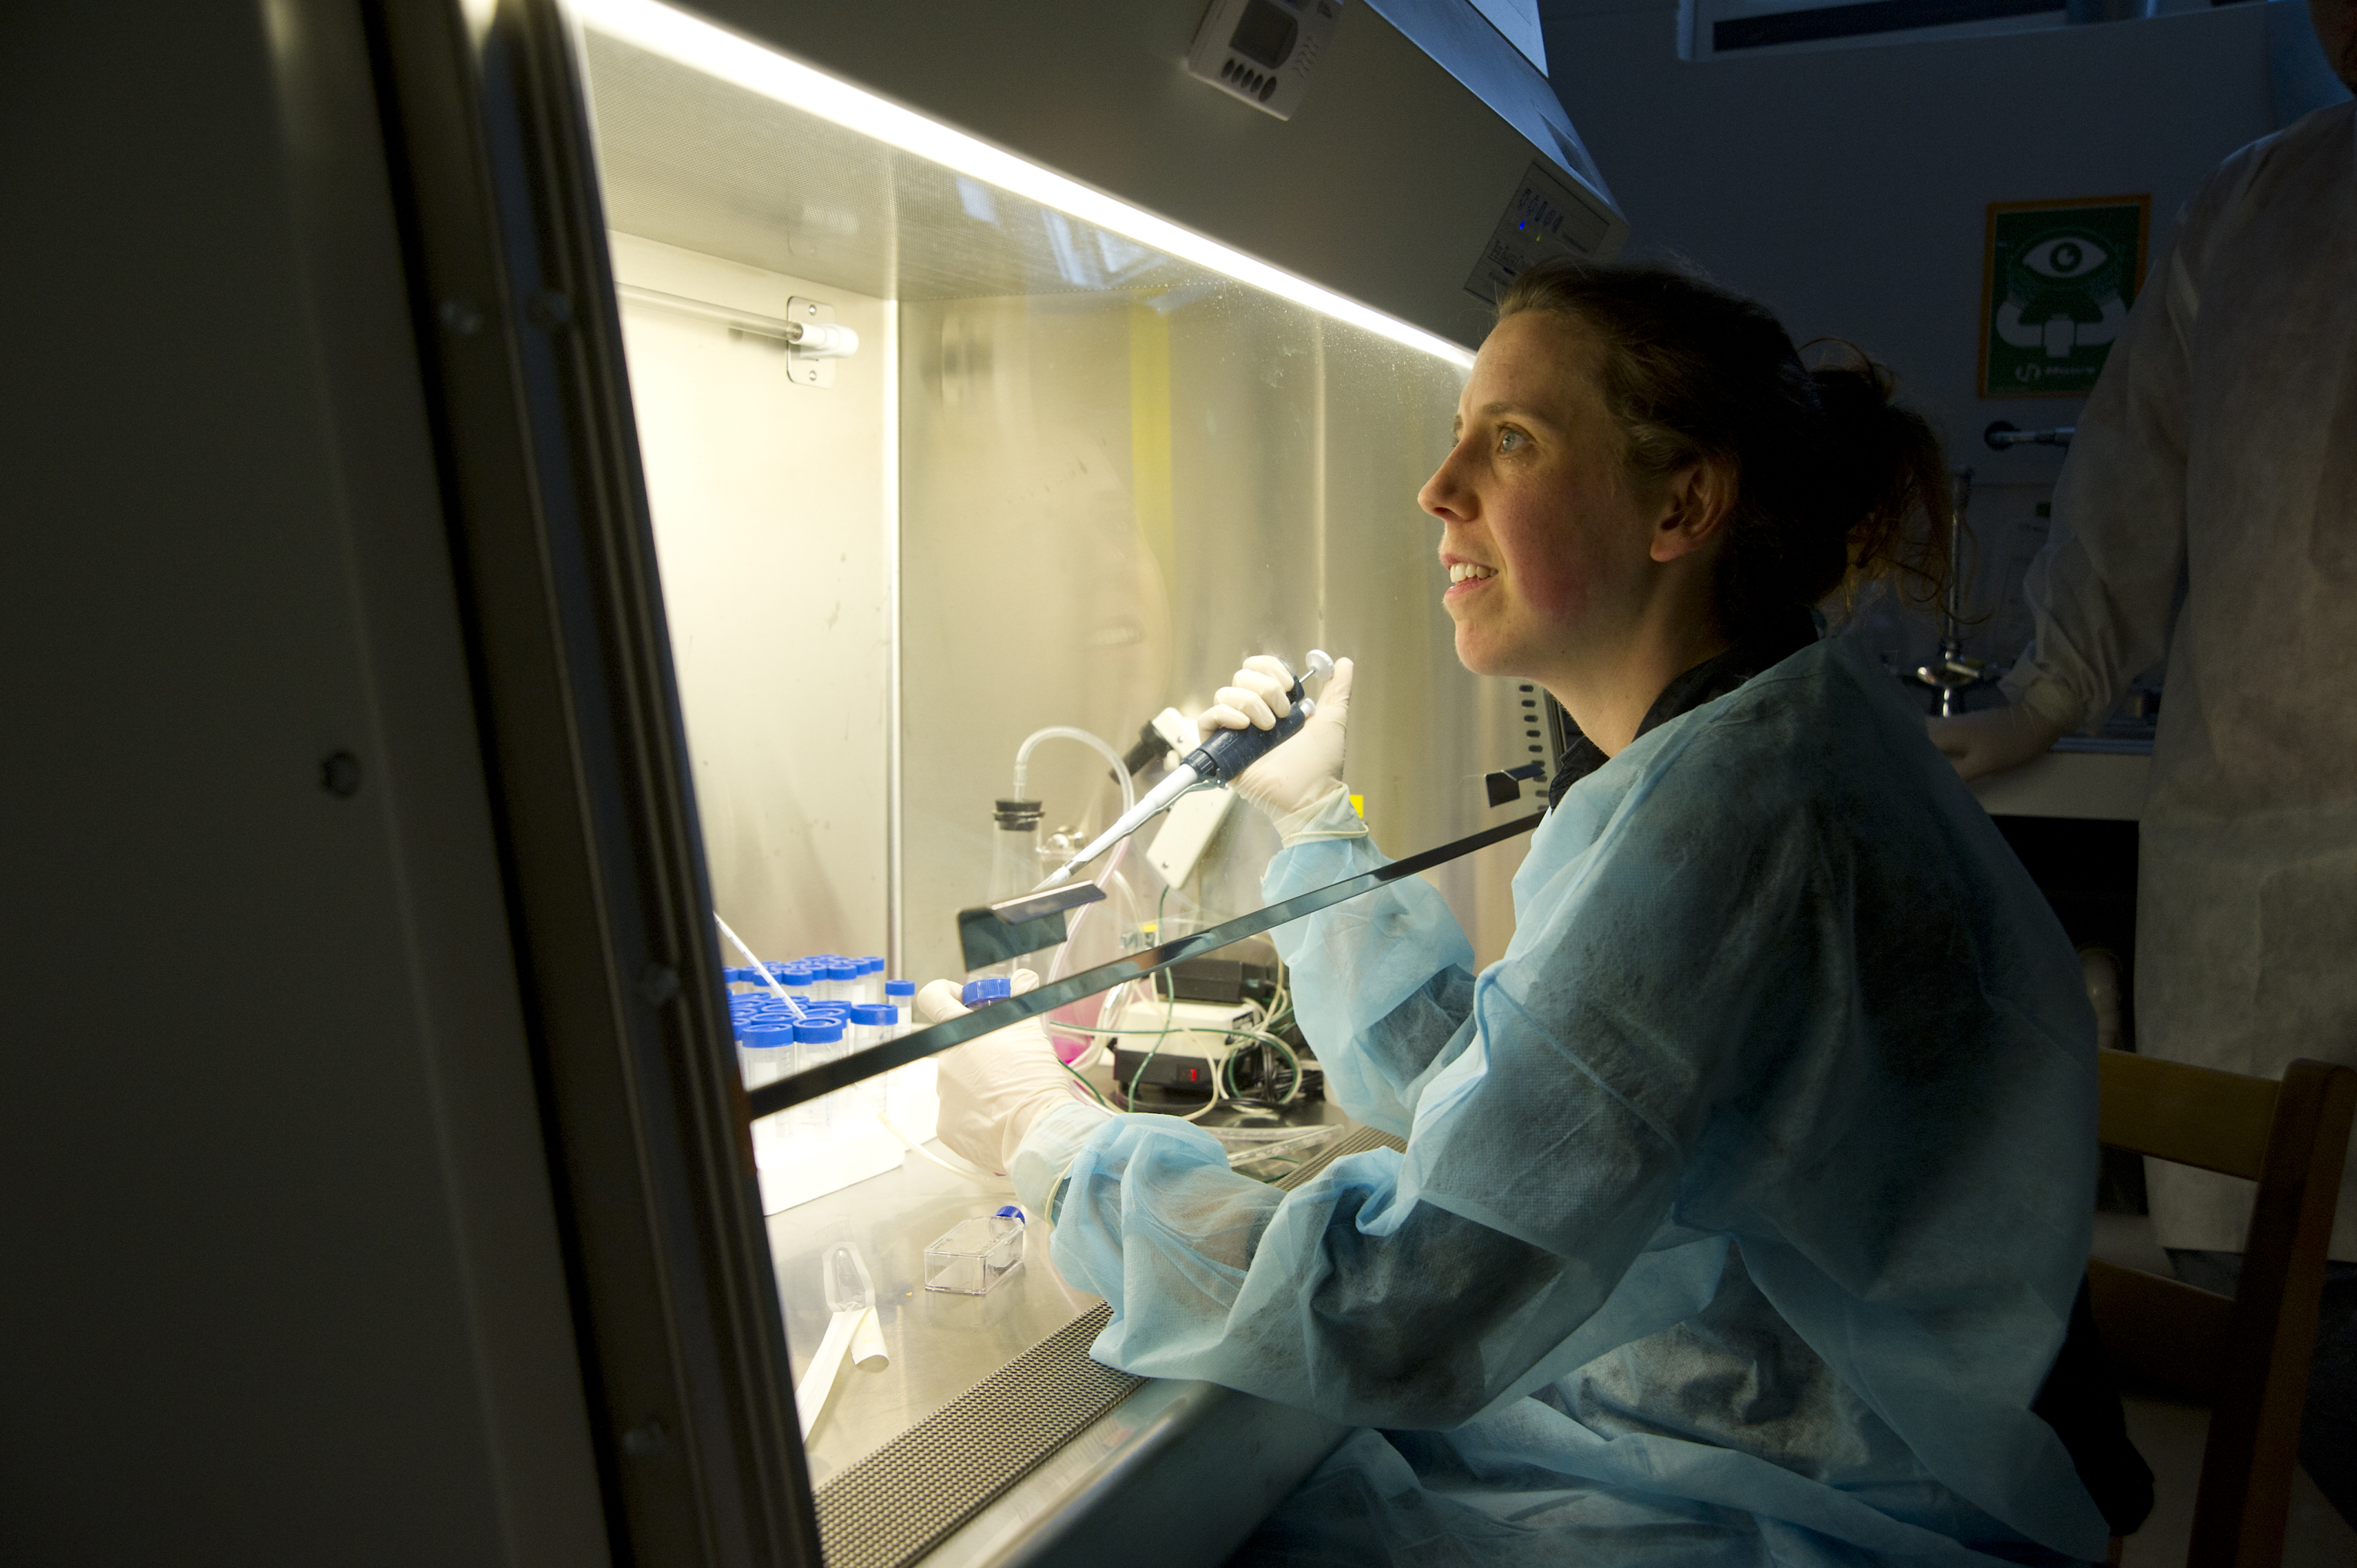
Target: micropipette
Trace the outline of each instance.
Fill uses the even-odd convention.
[[[1306,696],[1302,677],[1296,677],[1286,694],[1291,709],[1272,729],[1220,729],[1188,755],[1173,771],[1087,846],[1038,886],[1043,889],[1059,884],[1174,803],[1178,797],[1199,785],[1228,782],[1299,729],[1315,710],[1315,703]],[[1307,658],[1310,676],[1322,681],[1332,674],[1333,661],[1323,650],[1311,650]]]

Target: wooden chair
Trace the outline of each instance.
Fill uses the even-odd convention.
[[[2273,1568],[2281,1559],[2327,1253],[2357,1096],[2357,1070],[2311,1060],[2295,1061],[2280,1082],[2105,1050],[2100,1053],[2099,1138],[2105,1144],[2258,1182],[2236,1296],[2231,1299],[2169,1279],[2095,1260],[2089,1266],[2091,1305],[2105,1353],[2119,1372],[2212,1405],[2212,1412],[2187,1559],[2188,1568]]]

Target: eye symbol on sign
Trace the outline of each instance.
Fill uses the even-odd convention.
[[[2121,262],[2110,246],[2083,230],[2051,233],[2018,254],[2007,269],[2005,297],[1996,308],[1992,325],[1996,338],[2012,348],[2039,350],[2049,360],[2067,360],[2080,348],[2102,346],[2115,340],[2127,316],[2127,303],[2122,293]]]
[[[2110,258],[2103,247],[2088,240],[2060,236],[2041,242],[2021,256],[2021,264],[2036,274],[2054,281],[2076,280],[2101,267]]]

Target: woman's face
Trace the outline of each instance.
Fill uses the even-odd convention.
[[[1491,330],[1461,396],[1452,450],[1418,495],[1421,506],[1444,522],[1439,554],[1452,579],[1443,602],[1455,623],[1455,645],[1461,662],[1473,673],[1550,682],[1629,635],[1642,598],[1653,521],[1630,492],[1622,460],[1625,443],[1597,387],[1602,348],[1577,321],[1534,310],[1509,317]]]

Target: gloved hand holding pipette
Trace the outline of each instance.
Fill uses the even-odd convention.
[[[1254,684],[1222,688],[1222,701],[1205,714],[1228,714],[1231,722],[1214,722],[1203,741],[1147,793],[1081,852],[1039,884],[1040,890],[1060,884],[1199,785],[1227,783],[1251,769],[1257,762],[1304,729],[1318,713],[1319,702],[1308,699],[1303,687],[1304,679],[1331,680],[1337,666],[1322,650],[1309,650],[1308,677],[1297,677],[1279,659],[1260,655],[1238,677]],[[1332,729],[1330,770],[1338,786],[1341,755],[1340,725]],[[1276,681],[1275,693],[1285,705],[1273,711],[1258,688],[1262,681]],[[1226,702],[1231,697],[1265,717],[1260,722]],[[1322,795],[1312,816],[1332,817]],[[1347,709],[1348,677],[1340,688]],[[1330,832],[1312,832],[1309,836],[1337,836]],[[1281,831],[1293,832],[1281,821]]]
[[[1075,1081],[1060,1064],[1038,1019],[1026,1019],[941,1054],[937,1058],[940,1106],[937,1136],[949,1150],[985,1171],[1010,1172],[1022,1139],[1043,1113],[1072,1101]],[[919,991],[915,1006],[920,1022],[931,1025],[967,1014],[957,984],[938,979]],[[1035,989],[1039,978],[1029,970],[1017,970],[1010,990],[1016,995]]]
[[[1348,657],[1336,660],[1311,713],[1297,733],[1243,770],[1230,785],[1237,794],[1257,806],[1275,822],[1286,844],[1309,837],[1357,836],[1365,829],[1348,807],[1344,772],[1348,713],[1354,666]],[[1278,660],[1265,655],[1252,657],[1195,721],[1207,736],[1218,729],[1273,729],[1291,710],[1292,673]]]

